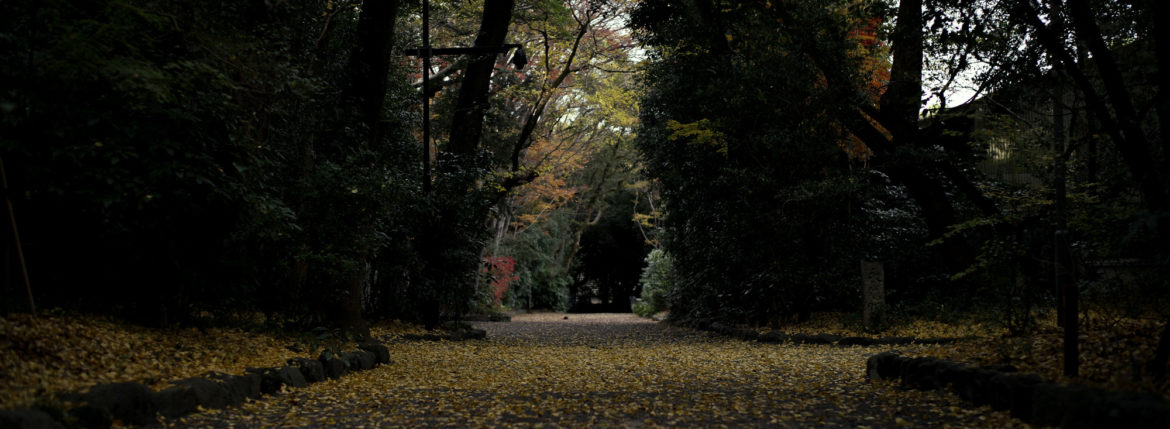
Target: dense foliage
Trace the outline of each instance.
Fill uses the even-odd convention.
[[[649,316],[660,312],[669,310],[669,297],[674,292],[677,282],[673,259],[670,254],[661,249],[654,249],[646,256],[646,265],[639,280],[641,288],[640,301],[635,307],[635,312],[642,316]]]
[[[0,25],[0,100],[3,154],[34,296],[45,307],[57,306],[124,315],[144,322],[165,324],[203,319],[253,322],[258,312],[275,325],[314,326],[339,323],[363,334],[362,315],[437,322],[489,304],[566,309],[570,304],[571,271],[587,221],[633,174],[629,144],[632,121],[627,37],[617,23],[627,2],[478,1],[432,3],[433,46],[473,46],[484,34],[528,47],[529,67],[509,65],[513,50],[497,57],[435,57],[432,73],[432,175],[424,181],[419,155],[419,62],[403,52],[419,42],[421,5],[416,2],[365,3],[358,1],[264,2],[216,2],[105,0],[83,4],[65,1],[5,3]],[[3,311],[27,310],[12,234],[4,235]],[[496,280],[480,278],[486,260]],[[493,242],[489,225],[505,225]],[[579,207],[557,211],[568,200],[580,201]],[[501,274],[497,261],[517,261]],[[610,213],[630,224],[631,213]],[[549,260],[552,246],[564,249]],[[515,216],[519,228],[506,227]]]
[[[419,45],[421,11],[417,2],[104,0],[87,2],[19,0],[5,3],[0,20],[0,150],[34,295],[42,304],[118,314],[153,323],[215,319],[306,326],[337,324],[363,335],[365,317],[408,318],[435,325],[444,317],[503,307],[625,311],[640,294],[652,310],[670,309],[672,317],[778,324],[822,310],[856,311],[859,303],[859,261],[883,262],[888,300],[896,310],[990,306],[991,314],[1016,335],[1032,328],[1039,312],[1085,294],[1098,313],[1166,319],[1170,160],[1161,125],[1170,122],[1166,92],[1170,38],[1155,17],[1161,3],[1076,0],[602,1],[489,0],[433,2],[432,43],[437,46],[520,44],[527,51],[528,67],[519,69],[520,52],[510,48],[501,55],[437,56],[427,84],[406,49]],[[15,235],[5,233],[0,311],[27,309]],[[423,177],[419,106],[423,85],[431,91],[430,176]],[[1170,357],[1169,324],[1154,360]]]
[[[828,111],[843,95],[840,89],[824,86],[820,69],[799,55],[789,37],[802,31],[847,33],[857,27],[871,10],[805,8],[816,15],[817,30],[779,27],[765,2],[714,6],[718,13],[672,2],[643,2],[634,17],[653,51],[645,80],[650,84],[643,105],[639,149],[645,154],[647,173],[659,182],[667,214],[662,224],[667,233],[664,245],[673,257],[680,284],[672,297],[672,315],[693,318],[722,317],[769,323],[818,309],[847,308],[857,291],[856,260],[878,256],[877,244],[891,241],[866,233],[883,221],[874,196],[885,180],[864,168],[861,154],[843,150],[850,142]],[[862,53],[849,61],[856,67],[846,72],[856,80],[868,79],[866,66],[870,53]],[[856,40],[841,36],[838,51],[857,50]]]
[[[343,95],[350,84],[347,66],[355,35],[351,24],[359,10],[351,3],[305,2],[268,7],[262,2],[209,3],[112,1],[89,2],[15,2],[5,5],[3,44],[3,146],[36,293],[48,303],[126,313],[154,323],[183,320],[196,308],[223,313],[248,307],[310,318],[323,317],[344,292],[350,275],[392,242],[406,243],[413,213],[421,205],[415,193],[414,143],[405,132],[409,114],[386,115],[388,132],[374,144],[363,144],[367,130]],[[396,112],[405,112],[410,94],[399,77],[386,95]],[[10,275],[6,296],[15,290],[16,278]],[[6,305],[15,306],[22,301],[5,298]]]
[[[1061,1],[748,1],[697,0],[684,2],[644,1],[631,18],[649,57],[638,142],[648,176],[657,182],[663,200],[662,247],[673,256],[679,284],[669,297],[672,317],[773,323],[821,309],[856,311],[860,304],[859,260],[884,262],[887,298],[895,312],[975,308],[1017,334],[1033,328],[1039,312],[1067,306],[1069,294],[1091,296],[1092,311],[1112,317],[1166,318],[1164,220],[1167,181],[1157,165],[1166,165],[1159,120],[1168,109],[1152,95],[1161,89],[1162,64],[1153,64],[1159,50],[1155,2]],[[1068,247],[1054,243],[1056,231],[1064,231]],[[1170,340],[1163,340],[1161,361],[1170,353]]]

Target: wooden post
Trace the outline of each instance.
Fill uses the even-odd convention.
[[[1057,286],[1062,293],[1062,300],[1058,304],[1063,310],[1064,319],[1063,324],[1064,331],[1063,346],[1063,366],[1064,376],[1075,377],[1079,375],[1079,350],[1078,291],[1070,273],[1070,258],[1067,241],[1067,231],[1059,230],[1054,233],[1055,261],[1055,278]]]
[[[1067,161],[1071,151],[1067,140],[1064,99],[1065,97],[1063,72],[1059,66],[1054,66],[1050,72],[1052,77],[1052,149],[1055,154],[1054,163],[1054,207],[1055,211],[1054,256],[1054,279],[1056,283],[1058,323],[1063,329],[1063,371],[1065,376],[1076,377],[1079,373],[1078,291],[1071,275],[1072,271],[1067,229]],[[1059,13],[1051,13],[1052,28],[1063,33],[1063,16]],[[1058,0],[1049,0],[1049,5],[1052,11],[1060,12],[1062,2]],[[1053,64],[1061,64],[1058,60]]]
[[[28,301],[30,308],[30,312],[35,316],[37,312],[30,284],[29,276],[15,217],[14,209],[9,192],[7,178],[2,158],[0,158],[0,178],[5,196],[8,214],[11,222],[11,227],[19,261],[21,268]]]
[[[884,280],[884,270],[882,262],[860,261],[863,286],[862,290],[863,300],[863,323],[866,329],[876,329],[885,323]]]
[[[422,85],[423,109],[423,138],[423,180],[422,187],[424,195],[429,195],[431,186],[430,143],[430,88],[429,84],[432,52],[429,37],[429,0],[423,0],[422,34],[423,44],[422,50],[423,66]]]

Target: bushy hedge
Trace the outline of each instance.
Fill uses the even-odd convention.
[[[646,256],[646,265],[640,277],[641,295],[641,302],[635,308],[635,312],[641,316],[646,316],[658,313],[670,309],[669,299],[676,286],[675,271],[673,260],[670,254],[661,249],[654,249]]]

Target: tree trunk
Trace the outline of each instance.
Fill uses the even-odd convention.
[[[941,239],[957,221],[955,212],[940,181],[925,174],[919,167],[904,165],[893,165],[881,169],[888,174],[895,183],[902,184],[910,197],[920,209],[923,220],[927,227],[928,238],[932,240]],[[960,237],[952,237],[942,241],[940,245],[943,262],[948,270],[955,272],[963,271],[973,259],[973,252]]]
[[[373,0],[364,2],[358,22],[356,45],[353,49],[348,72],[351,80],[342,103],[355,102],[360,112],[360,118],[368,128],[364,144],[371,149],[382,139],[384,131],[382,123],[383,107],[386,91],[397,9],[399,2],[395,0]],[[343,289],[340,294],[337,310],[337,320],[347,332],[359,339],[368,339],[370,335],[368,326],[362,316],[363,283],[367,273],[366,264],[352,264],[353,268],[347,273]],[[372,254],[372,249],[365,249],[367,254]]]
[[[1170,359],[1170,319],[1167,319],[1160,335],[1159,343],[1151,360],[1146,363],[1146,372],[1154,377],[1155,380],[1160,383],[1166,380],[1166,372],[1167,360]]]
[[[1156,81],[1158,94],[1156,107],[1159,121],[1158,138],[1161,139],[1162,161],[1164,168],[1170,168],[1170,141],[1165,134],[1166,130],[1170,129],[1170,26],[1160,17],[1165,17],[1167,12],[1167,2],[1163,0],[1150,0],[1151,8],[1148,12],[1151,17],[1159,17],[1154,19],[1154,43],[1156,56],[1158,60],[1158,69],[1156,75]],[[1165,381],[1167,360],[1170,360],[1170,319],[1167,319],[1160,335],[1160,339],[1154,355],[1147,364],[1147,373],[1151,374],[1158,383]]]
[[[965,176],[961,170],[945,164],[932,165],[922,160],[910,159],[899,153],[899,149],[912,146],[924,147],[928,143],[919,129],[923,52],[922,0],[901,1],[898,11],[897,23],[892,35],[893,61],[889,86],[879,100],[880,110],[866,105],[848,107],[838,112],[839,119],[844,127],[877,154],[878,162],[885,163],[876,167],[887,173],[895,183],[905,186],[914,201],[920,208],[931,239],[940,238],[956,221],[955,212],[943,186],[943,178],[949,179],[986,214],[999,212],[994,206]],[[834,56],[821,50],[810,38],[802,37],[801,49],[822,72],[829,86],[847,88],[849,93],[860,93],[851,80],[840,71],[844,64],[833,62]],[[944,241],[944,252],[949,266],[963,268],[969,263],[972,252],[967,244],[956,238]],[[775,8],[783,22],[797,23],[798,19],[780,4]],[[873,124],[875,120],[893,135],[892,140],[878,127]],[[933,168],[937,166],[943,177],[932,177]]]
[[[1116,113],[1124,139],[1116,143],[1132,173],[1139,183],[1146,200],[1147,207],[1155,213],[1166,209],[1168,204],[1166,191],[1160,174],[1149,151],[1149,145],[1139,123],[1140,118],[1135,109],[1124,79],[1112,55],[1105,44],[1091,11],[1085,0],[1069,0],[1069,9],[1072,16],[1077,37],[1086,43],[1092,55],[1110,103]]]
[[[363,2],[356,35],[357,41],[348,66],[351,83],[346,97],[356,100],[363,120],[369,128],[367,143],[372,146],[382,139],[384,131],[381,121],[385,96],[387,89],[387,77],[390,68],[395,26],[395,18],[399,4],[398,0],[373,0]]]
[[[1049,52],[1063,64],[1065,73],[1072,79],[1085,96],[1086,103],[1112,140],[1132,176],[1137,182],[1145,204],[1153,212],[1163,212],[1170,203],[1161,175],[1156,169],[1146,137],[1141,130],[1123,79],[1110,52],[1105,45],[1091,12],[1082,0],[1070,0],[1070,11],[1075,25],[1078,41],[1084,42],[1092,53],[1108,97],[1102,97],[1097,88],[1068,51],[1062,39],[1046,24],[1040,20],[1038,12],[1030,2],[1020,2],[1019,16],[1036,31],[1037,37]],[[1110,106],[1119,115],[1116,119],[1110,112]]]
[[[496,60],[495,53],[476,56],[469,61],[460,89],[454,113],[447,151],[456,154],[471,154],[477,150],[482,134],[482,124],[487,107],[491,80]],[[474,47],[503,46],[512,15],[514,0],[485,0],[480,29],[474,43]]]
[[[445,152],[455,156],[439,165],[441,180],[436,181],[435,203],[437,207],[437,216],[430,220],[419,250],[428,266],[424,271],[427,282],[420,282],[421,286],[433,288],[423,292],[419,311],[428,327],[437,326],[445,312],[464,311],[463,288],[473,287],[475,283],[462,284],[469,271],[477,273],[481,261],[451,259],[450,254],[458,254],[460,249],[474,244],[462,241],[457,231],[464,231],[468,228],[483,228],[488,215],[487,208],[479,198],[467,196],[467,189],[475,187],[475,177],[465,174],[446,175],[442,172],[456,172],[466,168],[475,168],[473,156],[479,149],[484,119],[488,106],[491,82],[497,54],[481,54],[470,57],[459,91]],[[473,47],[498,47],[504,44],[512,16],[514,0],[485,0],[479,31]]]
[[[905,186],[909,195],[920,209],[931,239],[940,239],[957,220],[956,214],[939,177],[931,177],[927,162],[898,155],[897,148],[927,145],[919,128],[919,113],[921,108],[923,61],[923,21],[921,0],[903,0],[899,6],[896,26],[891,37],[893,53],[890,82],[880,99],[875,118],[893,135],[890,141],[863,118],[854,118],[850,130],[879,154],[894,158],[881,168],[897,183]],[[942,241],[941,245],[944,262],[951,271],[962,271],[972,259],[972,251],[959,236]],[[957,168],[944,169],[943,176],[956,183],[972,200],[986,210],[994,210],[974,187]]]
[[[921,91],[923,55],[922,0],[902,0],[899,6],[896,25],[891,38],[893,54],[889,85],[879,100],[881,123],[893,134],[893,145],[912,145],[917,144],[919,111],[921,104]]]
[[[1042,20],[1031,2],[1020,2],[1019,16],[1036,32],[1037,37],[1053,57],[1061,61],[1064,70],[1085,96],[1086,103],[1101,126],[1110,137],[1131,175],[1137,182],[1147,210],[1157,215],[1165,212],[1169,207],[1166,184],[1151,152],[1150,143],[1142,129],[1124,78],[1111,52],[1106,45],[1089,4],[1083,0],[1068,0],[1068,11],[1072,19],[1077,41],[1084,44],[1091,54],[1101,85],[1105,90],[1105,97],[1098,93],[1097,87],[1069,52],[1061,33],[1057,33]],[[1166,360],[1170,357],[1170,322],[1164,330],[1154,357],[1147,365],[1148,371],[1159,377],[1164,377]],[[1164,27],[1155,23],[1155,48],[1164,53],[1166,39]],[[1159,57],[1158,94],[1164,94],[1165,59]],[[1167,118],[1159,110],[1159,127],[1164,127]],[[1159,11],[1165,7],[1162,2],[1154,1],[1153,11]],[[1156,249],[1156,257],[1164,257],[1165,249]]]
[[[1159,131],[1170,129],[1170,27],[1164,19],[1156,18],[1153,25],[1154,31],[1154,45],[1158,68],[1155,76],[1157,87],[1156,107],[1159,120]],[[1170,171],[1170,138],[1167,138],[1163,132],[1158,132],[1162,150],[1162,163],[1164,171]],[[1167,2],[1163,0],[1149,0],[1153,7],[1147,11],[1149,17],[1164,17],[1170,12],[1167,7]]]

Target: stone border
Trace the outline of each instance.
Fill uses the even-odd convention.
[[[352,372],[366,370],[391,363],[387,345],[376,342],[358,344],[358,350],[332,355],[324,352],[318,359],[294,358],[287,360],[287,366],[268,368],[248,368],[244,375],[212,374],[172,382],[173,387],[156,392],[141,384],[133,382],[108,383],[91,387],[86,392],[61,395],[62,401],[76,404],[64,410],[52,409],[28,409],[0,410],[0,428],[64,428],[68,427],[109,428],[115,419],[125,423],[140,426],[156,424],[158,415],[174,418],[196,412],[199,408],[216,409],[241,404],[247,400],[277,393],[285,386],[304,387],[309,384],[337,378]]]
[[[465,322],[511,322],[511,316],[507,314],[491,313],[489,314],[467,314],[460,319]]]
[[[988,405],[997,410],[1010,412],[1013,417],[1037,426],[1059,426],[1063,428],[1164,428],[1170,420],[1170,406],[1161,395],[1111,391],[1091,387],[1050,383],[1036,375],[1020,373],[1012,366],[975,366],[929,357],[907,358],[893,351],[876,354],[867,360],[866,377],[871,380],[900,379],[902,386],[919,390],[948,390],[977,406]]]
[[[403,342],[404,341],[454,341],[477,340],[486,339],[486,331],[481,329],[466,329],[468,330],[450,331],[440,334],[431,333],[421,334],[406,334],[394,339],[384,338],[382,340]]]
[[[396,338],[390,337],[382,337],[384,341],[396,342],[411,341],[458,341],[486,339],[486,330],[475,328],[466,321],[453,320],[442,323],[439,328],[443,333],[407,334]]]
[[[815,344],[845,346],[901,345],[914,344],[951,344],[965,339],[963,338],[924,338],[891,336],[876,338],[853,336],[855,337],[845,337],[829,334],[788,334],[776,331],[767,332],[762,334],[750,329],[739,328],[718,322],[702,321],[691,326],[697,329],[747,341],[755,341],[763,343],[776,344],[790,343],[795,344]]]

